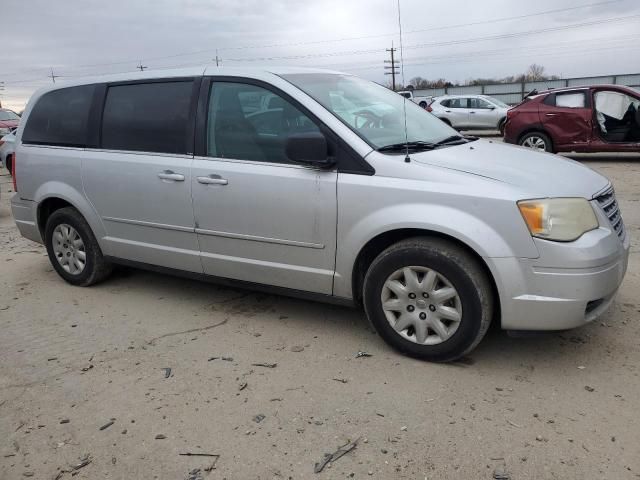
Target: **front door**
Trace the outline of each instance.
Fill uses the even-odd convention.
[[[111,85],[107,87],[102,121],[101,148],[85,152],[82,166],[83,184],[87,197],[102,220],[106,233],[103,243],[105,254],[148,264],[196,272],[202,271],[194,225],[191,192],[192,135],[188,135],[191,99],[196,93],[193,79],[175,81]]]
[[[592,138],[592,110],[588,101],[586,90],[578,90],[580,91],[561,92],[554,95],[555,101],[552,100],[548,103],[540,104],[539,114],[541,122],[552,137],[556,148],[581,150],[587,148]]]
[[[495,106],[492,105],[487,101],[481,98],[473,97],[475,98],[469,98],[469,122],[470,128],[478,128],[482,129],[497,128],[498,124],[498,120]]]
[[[331,294],[335,263],[337,203],[336,199],[337,171],[324,171],[290,163],[285,154],[285,140],[291,134],[318,130],[318,126],[279,93],[253,83],[228,82],[211,82],[207,112],[203,112],[207,118],[205,156],[194,158],[192,183],[196,230],[201,251],[202,266],[206,274],[250,282],[326,294]]]

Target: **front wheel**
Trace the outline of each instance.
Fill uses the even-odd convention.
[[[521,137],[518,143],[519,145],[536,150],[549,152],[553,152],[551,141],[549,137],[545,134],[540,132],[531,132]]]
[[[452,361],[470,352],[483,338],[491,321],[493,310],[493,299],[490,281],[478,261],[462,248],[439,238],[420,237],[405,240],[393,245],[384,251],[373,261],[365,277],[363,294],[365,310],[369,319],[379,334],[389,345],[407,355],[427,360],[441,362]]]
[[[45,241],[49,259],[57,273],[70,284],[78,286],[88,286],[102,281],[111,273],[112,267],[103,257],[102,252],[90,227],[84,218],[75,208],[67,207],[55,211],[47,220],[45,231]]]

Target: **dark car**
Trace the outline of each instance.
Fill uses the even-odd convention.
[[[504,135],[505,142],[551,152],[640,152],[640,92],[631,88],[617,85],[597,85],[549,90],[541,93],[535,92],[507,113]]]

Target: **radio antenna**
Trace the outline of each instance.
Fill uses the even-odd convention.
[[[403,60],[403,45],[402,30],[401,13],[401,9],[400,0],[397,0],[398,22],[399,32],[400,54],[400,58],[401,76],[403,88],[405,88],[404,63]],[[406,106],[407,98],[403,96],[404,129],[405,131],[405,143],[406,149],[405,162],[409,163],[410,161],[408,140],[407,119]]]

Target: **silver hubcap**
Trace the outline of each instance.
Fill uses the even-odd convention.
[[[77,231],[71,226],[67,224],[60,224],[54,229],[53,236],[53,251],[59,263],[65,271],[73,275],[78,275],[84,270],[86,263],[86,255],[85,246],[82,239]]]
[[[462,306],[460,298],[456,290],[446,277],[432,269],[418,266],[409,266],[398,270],[389,276],[384,284],[381,295],[382,307],[389,323],[399,335],[412,342],[423,345],[437,345],[447,340],[458,330],[462,317]]]
[[[522,146],[524,146],[530,148],[541,150],[546,150],[546,145],[545,141],[541,137],[535,136],[531,136],[527,138],[526,138],[522,144]]]

